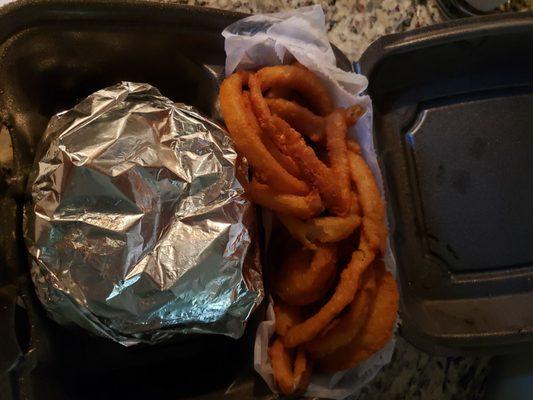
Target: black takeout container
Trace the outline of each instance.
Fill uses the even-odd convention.
[[[391,236],[397,260],[402,294],[401,333],[416,345],[431,352],[506,352],[533,343],[533,316],[528,306],[533,297],[530,263],[533,259],[533,188],[527,153],[533,146],[533,137],[526,134],[532,123],[533,22],[529,13],[455,22],[380,39],[365,52],[359,66],[370,79],[369,91],[375,106],[375,139],[384,175],[389,212],[392,217]],[[17,1],[0,9],[0,123],[8,128],[13,146],[13,167],[0,172],[0,399],[84,399],[271,398],[269,391],[252,369],[254,320],[241,341],[218,336],[187,336],[162,345],[125,348],[112,342],[58,326],[48,319],[34,294],[28,271],[29,265],[21,228],[26,181],[38,142],[50,117],[99,89],[124,80],[150,83],[171,99],[194,105],[208,115],[216,117],[216,97],[224,63],[222,29],[244,15],[237,13],[165,3],[138,1]],[[339,67],[351,69],[349,61],[337,50]]]

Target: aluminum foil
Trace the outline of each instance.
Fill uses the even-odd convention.
[[[264,296],[258,253],[253,236],[255,224],[253,207],[243,196],[244,190],[238,180],[237,155],[223,129],[186,105],[173,103],[148,84],[124,82],[95,93],[70,110],[54,116],[48,125],[30,179],[31,201],[25,209],[25,235],[32,262],[31,274],[39,298],[52,318],[62,324],[75,324],[125,345],[157,342],[182,333],[215,333],[237,338],[243,334],[246,321]]]

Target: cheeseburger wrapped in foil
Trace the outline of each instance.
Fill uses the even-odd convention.
[[[252,206],[243,196],[244,191],[237,178],[237,156],[224,130],[188,106],[171,102],[150,85],[124,82],[95,93],[70,110],[54,116],[48,126],[30,178],[31,202],[26,208],[25,234],[32,261],[32,276],[38,296],[51,317],[61,324],[76,324],[90,331],[126,345],[157,342],[179,333],[216,333],[236,338],[242,335],[246,321],[264,295],[257,253],[253,238],[254,215]]]

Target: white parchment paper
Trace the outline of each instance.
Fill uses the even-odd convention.
[[[226,58],[226,76],[238,69],[257,69],[264,66],[286,64],[296,60],[317,74],[327,86],[333,95],[336,106],[346,107],[358,104],[365,109],[365,113],[348,134],[356,139],[362,148],[362,154],[373,173],[383,195],[383,183],[374,146],[372,132],[372,106],[369,96],[360,94],[366,89],[368,82],[365,76],[343,71],[336,67],[336,60],[327,36],[324,13],[320,6],[316,5],[279,13],[249,16],[227,27],[224,31]],[[364,362],[349,370],[330,375],[313,373],[310,384],[304,395],[335,399],[342,399],[355,393],[375,376],[379,370],[391,360],[395,342],[394,337],[385,347]],[[271,300],[265,320],[259,325],[256,335],[254,354],[254,368],[261,375],[272,391],[276,391],[268,353],[268,346],[270,338],[274,332],[275,321]],[[396,263],[388,242],[385,258],[386,267],[395,275]]]

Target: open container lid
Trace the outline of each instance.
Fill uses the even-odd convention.
[[[416,346],[432,353],[449,353],[457,351],[480,353],[502,353],[533,348],[533,181],[533,13],[519,13],[455,21],[405,33],[386,36],[373,43],[362,56],[359,66],[370,82],[368,90],[374,105],[374,134],[385,182],[391,226],[393,250],[397,258],[401,291],[402,335]]]

